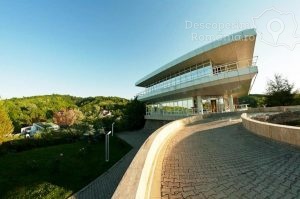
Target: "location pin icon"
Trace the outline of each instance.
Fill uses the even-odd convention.
[[[280,34],[283,32],[285,27],[283,22],[281,22],[283,21],[277,18],[273,18],[275,19],[270,20],[267,25],[267,29],[268,31],[272,36],[274,43],[277,44]],[[278,23],[280,27],[278,28],[280,29],[274,30],[272,28],[272,24],[275,24],[273,23]]]

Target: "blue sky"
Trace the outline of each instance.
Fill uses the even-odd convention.
[[[215,28],[197,29],[186,29],[186,22],[213,24],[248,24],[253,27],[252,18],[260,15],[267,9],[273,7],[280,11],[294,13],[296,21],[300,23],[300,3],[296,1],[252,1],[248,3],[241,1],[178,1],[163,0],[159,1],[106,1],[50,0],[46,1],[34,0],[0,0],[0,97],[5,98],[49,94],[55,93],[82,96],[116,96],[131,98],[143,89],[134,86],[137,80],[161,66],[186,53],[210,41],[194,41],[190,35],[194,33],[204,35],[225,35],[242,30],[235,27],[226,28],[221,30]],[[283,46],[274,47],[258,39],[256,44],[255,55],[259,55],[259,74],[251,93],[262,93],[265,89],[266,80],[272,78],[275,73],[281,73],[300,88],[299,68],[300,58],[300,43],[291,50]],[[286,20],[285,27],[293,27],[293,23]],[[284,40],[285,43],[296,42]]]

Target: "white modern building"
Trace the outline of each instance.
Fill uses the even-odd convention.
[[[253,56],[256,37],[256,33],[255,29],[247,29],[207,44],[182,56],[159,68],[136,82],[136,86],[145,87],[144,91],[138,94],[138,99],[147,103],[147,110],[146,119],[173,119],[194,114],[201,114],[213,112],[224,112],[235,111],[239,106],[237,98],[248,94],[258,72],[256,64],[257,57]]]
[[[32,126],[28,126],[28,127],[21,128],[21,133],[27,135],[32,136],[39,131],[42,132],[46,130],[53,130],[55,131],[60,129],[59,125],[51,123],[42,122],[40,123],[33,123]]]

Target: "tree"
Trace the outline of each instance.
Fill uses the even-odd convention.
[[[264,107],[265,105],[265,99],[266,95],[262,94],[251,94],[249,95],[240,97],[238,100],[239,100],[239,104],[248,104],[249,106],[249,107],[253,108],[260,107]]]
[[[80,111],[71,109],[65,109],[55,113],[53,119],[54,123],[58,124],[60,126],[68,127],[72,125],[78,120],[79,120],[82,114],[80,116]]]
[[[139,129],[143,127],[145,123],[144,114],[145,116],[145,110],[146,108],[145,103],[142,102],[137,100],[137,97],[136,97],[128,103],[125,110],[125,119],[126,127],[130,130],[134,130]]]
[[[275,74],[274,76],[274,80],[269,80],[267,83],[266,94],[267,94],[266,98],[266,102],[267,106],[283,106],[290,105],[293,103],[294,97],[296,93],[293,91],[294,87],[294,84],[289,82],[288,79],[281,77],[283,76],[279,74]]]
[[[9,117],[4,108],[1,103],[0,105],[0,137],[4,136],[4,135],[12,133],[14,129],[12,123],[12,122]]]
[[[249,96],[244,96],[239,98],[238,101],[239,99],[239,104],[247,104],[250,106],[248,107],[256,108],[257,106],[257,102],[255,98],[251,96],[247,95]]]

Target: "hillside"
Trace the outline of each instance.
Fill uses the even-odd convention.
[[[133,100],[128,100],[124,98],[114,97],[105,97],[101,96],[95,97],[89,97],[85,98],[66,95],[56,95],[48,95],[28,97],[7,99],[8,100],[3,100],[3,104],[9,116],[12,121],[14,128],[14,132],[19,132],[22,127],[30,125],[35,122],[40,122],[47,121],[52,122],[54,113],[55,113],[61,110],[69,108],[79,110],[83,116],[83,120],[87,120],[90,122],[104,118],[104,113],[110,113],[110,120],[123,119],[128,103],[135,101]]]

